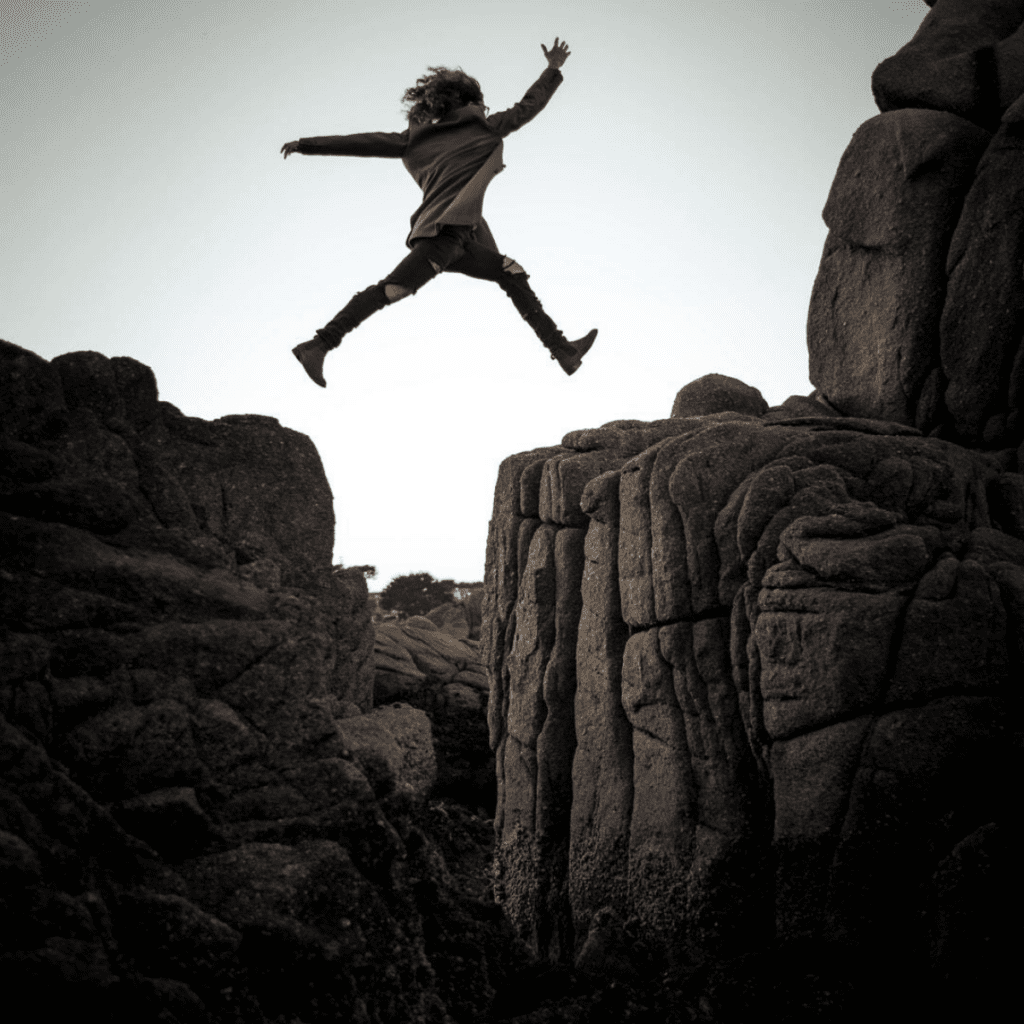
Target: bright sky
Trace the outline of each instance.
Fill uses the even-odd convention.
[[[857,126],[877,113],[869,91],[872,68],[909,39],[928,10],[924,0],[461,0],[416,4],[402,0],[0,0],[0,181],[0,336],[48,358],[76,349],[131,356],[154,368],[163,398],[193,416],[260,413],[313,437],[335,496],[337,561],[378,566],[377,590],[398,574],[425,571],[443,579],[481,580],[496,471],[503,457],[614,419],[668,417],[676,390],[707,372],[727,373],[759,388],[771,404],[808,392],[805,314],[826,231],[820,215],[839,158]],[[496,286],[449,273],[363,324],[326,362],[327,391],[308,381],[289,350],[400,261],[419,191],[398,160],[278,155],[281,144],[302,136],[403,130],[401,93],[432,65],[460,66],[479,80],[492,113],[516,103],[546,65],[541,49],[557,36],[570,44],[564,82],[544,112],[505,142],[505,170],[489,189],[484,211],[500,248],[526,266],[538,297],[571,340],[598,326],[599,340],[576,376],[566,378]]]

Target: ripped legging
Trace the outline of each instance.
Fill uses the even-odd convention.
[[[434,277],[446,270],[497,283],[545,344],[557,344],[560,335],[554,322],[544,313],[540,303],[527,282],[528,276],[518,263],[475,241],[473,228],[460,226],[444,226],[437,236],[415,240],[412,250],[386,278],[356,295],[317,335],[330,348],[336,347],[343,336],[375,312],[415,292]]]
[[[444,226],[437,236],[415,240],[413,249],[381,283],[386,287],[391,284],[404,293],[393,298],[389,294],[389,301],[395,301],[406,294],[413,293],[438,274],[446,270],[485,280],[500,281],[509,271],[523,273],[522,268],[509,259],[475,241],[473,228],[458,226]]]

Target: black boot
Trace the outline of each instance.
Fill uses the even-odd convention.
[[[542,342],[552,351],[552,358],[558,362],[566,374],[571,375],[581,366],[583,356],[590,350],[596,338],[598,330],[593,328],[586,336],[573,342],[567,341],[561,333],[557,333],[555,342],[557,348],[547,341]]]
[[[593,345],[598,329],[592,330],[584,337],[574,342],[568,341],[551,318],[546,314],[539,300],[527,282],[528,275],[524,273],[504,274],[497,283],[509,297],[518,311],[531,327],[544,346],[550,351],[552,359],[557,361],[567,375],[571,375],[580,367],[583,357]]]
[[[295,347],[292,351],[312,380],[322,387],[327,387],[322,372],[324,358],[328,352],[339,346],[343,336],[388,304],[384,285],[379,283],[356,294],[342,310],[326,325],[315,332],[314,338]]]

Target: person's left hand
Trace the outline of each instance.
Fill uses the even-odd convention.
[[[286,160],[290,154],[297,152],[300,145],[299,141],[294,141],[284,144],[281,148],[281,152]]]
[[[541,46],[548,63],[548,68],[560,68],[570,54],[567,43],[564,41],[560,43],[557,36],[550,51],[542,43]]]

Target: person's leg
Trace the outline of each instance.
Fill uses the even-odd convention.
[[[453,227],[444,227],[436,237],[416,240],[413,251],[380,283],[384,287],[389,304],[416,293],[424,285],[461,258],[465,252],[465,245],[468,238],[468,229]]]
[[[438,236],[417,240],[411,250],[386,278],[356,295],[329,323],[315,333],[330,351],[338,346],[343,337],[375,312],[417,291],[463,253],[462,238],[444,231]]]
[[[575,342],[569,342],[543,308],[528,282],[529,276],[521,265],[510,257],[502,255],[470,239],[465,246],[465,255],[452,263],[447,269],[469,276],[496,282],[511,300],[516,309],[567,374],[572,374],[579,368],[583,356],[593,344],[597,331],[593,330],[583,338]]]
[[[342,310],[327,324],[315,332],[314,338],[295,347],[293,352],[313,381],[322,387],[326,387],[322,369],[326,354],[340,345],[341,339],[376,312],[414,293],[451,263],[463,255],[464,237],[457,232],[446,230],[433,238],[417,240],[412,250],[385,279],[356,294]]]

